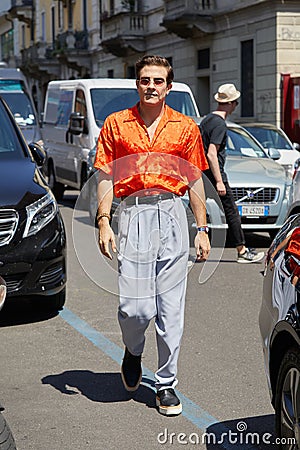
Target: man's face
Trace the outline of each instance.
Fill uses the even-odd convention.
[[[165,67],[155,66],[146,66],[141,70],[140,75],[140,79],[136,82],[141,104],[148,105],[152,105],[156,106],[159,104],[164,102],[166,96],[170,90],[172,86],[170,83],[168,86],[166,81],[167,75],[167,70]]]

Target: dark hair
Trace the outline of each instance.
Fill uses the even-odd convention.
[[[146,66],[152,66],[152,65],[165,67],[167,70],[167,80],[166,78],[167,84],[169,84],[173,82],[174,76],[173,68],[172,67],[167,59],[163,57],[155,55],[146,55],[142,57],[136,62],[136,78],[139,79],[141,70]]]

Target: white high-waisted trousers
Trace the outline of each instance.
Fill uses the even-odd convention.
[[[155,374],[157,389],[176,386],[177,363],[183,330],[187,272],[187,265],[189,253],[189,243],[186,213],[182,201],[179,197],[159,201],[154,204],[140,204],[126,207],[126,200],[121,203],[119,221],[119,251],[118,255],[119,271],[119,291],[120,301],[118,317],[124,344],[133,355],[139,355],[143,352],[145,341],[145,332],[152,318],[155,318],[155,324],[158,353],[158,369]]]

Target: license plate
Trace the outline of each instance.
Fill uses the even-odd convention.
[[[242,216],[267,216],[269,213],[269,207],[267,206],[261,206],[249,205],[247,206],[238,206],[239,214]]]

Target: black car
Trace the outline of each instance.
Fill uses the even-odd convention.
[[[36,144],[27,145],[11,113],[4,101],[0,97],[0,248],[0,275],[5,279],[7,287],[7,304],[10,297],[22,296],[38,298],[42,306],[59,309],[64,305],[66,293],[66,241],[64,225],[55,199],[42,174],[39,169],[42,165],[45,156],[42,149]]]
[[[262,304],[259,317],[259,321],[268,383],[271,400],[275,410],[276,419],[277,443],[281,449],[300,449],[300,443],[300,214],[289,217],[275,238],[268,251],[265,263]]]

